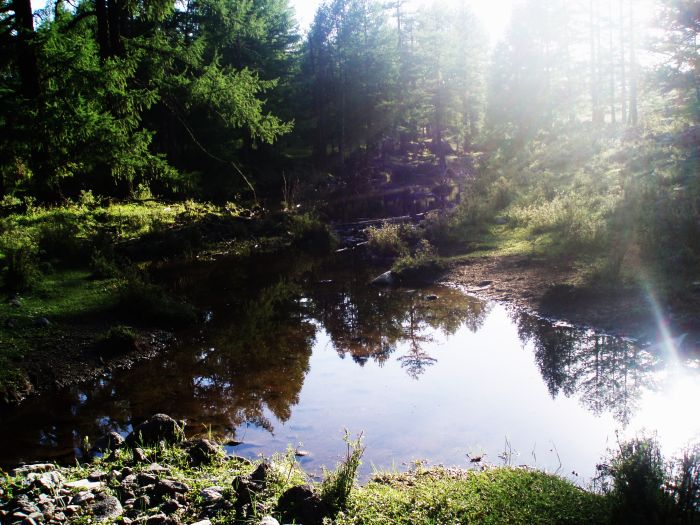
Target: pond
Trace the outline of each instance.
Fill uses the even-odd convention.
[[[604,452],[622,438],[645,431],[656,432],[665,452],[673,453],[700,435],[697,405],[700,393],[698,362],[679,357],[671,345],[645,345],[533,317],[500,304],[482,301],[450,287],[380,289],[367,284],[380,269],[366,268],[364,260],[346,254],[328,260],[297,254],[286,257],[260,255],[242,266],[227,259],[161,269],[157,274],[206,310],[207,321],[194,330],[178,334],[179,344],[158,358],[86,383],[33,399],[4,414],[0,445],[0,463],[5,466],[36,460],[73,461],[84,438],[93,439],[111,429],[127,433],[132,424],[160,411],[187,421],[189,434],[211,435],[229,442],[228,452],[251,457],[284,451],[288,445],[308,451],[300,460],[309,472],[320,473],[322,465],[332,467],[344,451],[343,432],[363,433],[366,449],[362,474],[366,477],[374,468],[404,470],[415,460],[468,467],[476,456],[491,464],[531,465],[587,484]]]

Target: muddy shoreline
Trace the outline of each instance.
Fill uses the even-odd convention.
[[[575,280],[577,272],[569,263],[553,264],[549,261],[524,256],[479,257],[453,265],[440,279],[440,283],[458,287],[468,293],[484,299],[494,300],[545,318],[564,321],[576,326],[587,327],[613,335],[638,339],[642,341],[655,341],[659,336],[659,318],[664,324],[663,328],[669,330],[672,336],[687,334],[686,343],[688,350],[697,352],[700,342],[700,294],[693,294],[676,300],[669,304],[662,304],[641,289],[628,287],[608,288],[582,287],[568,284]]]

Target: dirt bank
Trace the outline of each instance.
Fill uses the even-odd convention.
[[[546,317],[561,319],[577,325],[588,326],[613,334],[652,340],[658,336],[659,325],[655,313],[655,302],[648,293],[637,287],[622,287],[610,288],[574,285],[578,276],[577,269],[568,263],[554,264],[549,261],[523,256],[502,256],[477,258],[455,264],[441,280],[446,283],[456,285],[477,296],[508,303]],[[700,293],[690,293],[684,297],[676,297],[659,305],[664,319],[673,334],[679,335],[687,332],[686,343],[697,350],[700,346]]]

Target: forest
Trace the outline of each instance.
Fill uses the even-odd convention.
[[[217,523],[291,522],[332,523],[699,523],[700,506],[700,429],[694,419],[700,358],[700,0],[519,0],[503,8],[500,33],[484,22],[481,0],[322,0],[306,22],[298,0],[0,0],[0,423],[17,432],[0,432],[0,523],[32,523],[34,501],[49,500],[38,470],[10,470],[29,461],[49,460],[74,466],[56,471],[62,483],[94,474],[80,462],[92,457],[100,434],[124,436],[156,419],[178,434],[131,450],[132,443],[94,459],[107,488],[54,519],[41,507],[44,523],[79,522],[112,497],[124,512],[104,518],[129,525],[157,511],[166,525],[211,518]],[[327,382],[313,410],[330,410],[365,429],[379,467],[362,489],[355,486],[364,441],[345,430],[346,455],[333,472],[326,469],[332,446],[325,441],[316,455],[290,447],[280,463],[286,478],[232,453],[249,445],[251,459],[270,452],[268,444],[332,434],[301,419],[320,372]],[[400,449],[426,444],[427,461],[464,445],[398,430],[413,417],[420,432],[449,422],[473,438],[462,419],[484,406],[483,446],[458,452],[473,472],[426,466]],[[543,450],[529,444],[534,468],[516,466],[509,434],[569,430],[571,434]],[[182,481],[190,488],[169,498],[125,481],[136,475],[167,488]],[[477,402],[462,394],[502,365],[487,359],[502,355],[503,366]],[[303,505],[283,500],[302,478],[312,486]],[[540,381],[498,406],[507,388],[533,375]],[[375,392],[377,373],[405,396]],[[444,350],[457,340],[468,357],[463,362]],[[654,413],[649,398],[662,392],[665,414]],[[581,464],[604,452],[606,457],[579,477]],[[145,468],[158,462],[169,465],[168,479]],[[432,379],[459,370],[463,375],[436,386]],[[504,445],[496,415],[509,414]],[[526,348],[532,375],[516,365]],[[402,413],[380,416],[391,398]],[[303,473],[309,465],[323,473],[323,483]],[[516,414],[508,408],[530,397],[531,404]],[[640,429],[660,432],[653,436],[630,435]],[[487,460],[502,460],[504,468],[486,467]],[[206,476],[225,485],[206,488]],[[394,461],[413,466],[398,474]],[[577,408],[556,412],[573,398]]]

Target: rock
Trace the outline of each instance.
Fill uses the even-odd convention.
[[[231,456],[227,456],[227,460],[229,461],[233,461],[247,466],[252,466],[253,462],[248,459],[241,456],[235,455]]]
[[[189,456],[189,460],[192,465],[197,466],[211,463],[214,459],[223,455],[223,452],[218,445],[206,439],[201,439],[188,443],[185,448],[187,449]]]
[[[155,486],[154,493],[158,496],[162,497],[167,496],[171,497],[179,493],[184,494],[189,492],[190,488],[185,484],[181,482],[170,480],[160,480]]]
[[[91,454],[102,453],[115,450],[122,447],[124,443],[124,438],[117,432],[112,431],[100,437],[95,443],[90,452]]]
[[[37,327],[44,328],[48,327],[51,324],[49,320],[45,317],[40,317],[35,320],[35,324]]]
[[[90,481],[87,479],[83,479],[81,480],[75,481],[67,483],[63,486],[73,489],[79,489],[88,491],[96,489],[104,486],[104,483],[99,481]]]
[[[508,223],[508,219],[505,217],[497,217],[494,221],[495,224],[498,225],[504,225]]]
[[[161,505],[161,510],[167,515],[173,514],[178,511],[181,507],[177,500],[173,499],[167,501]]]
[[[154,485],[158,482],[158,477],[151,473],[146,472],[142,472],[136,475],[136,483],[141,486]]]
[[[306,457],[310,455],[310,452],[302,449],[296,449],[294,453],[296,457]]]
[[[100,499],[91,505],[89,509],[93,516],[96,522],[101,522],[113,520],[122,515],[123,513],[123,509],[120,502],[116,497],[108,495],[102,495]]]
[[[27,478],[34,488],[46,493],[53,493],[61,487],[64,481],[63,476],[57,471],[49,471],[51,472],[35,473],[30,473]]]
[[[264,516],[258,523],[258,525],[279,525],[279,523],[274,517],[268,516]]]
[[[8,305],[12,307],[17,308],[21,307],[22,305],[21,299],[18,297],[13,297],[8,301]]]
[[[121,474],[122,478],[125,478],[129,476],[134,474],[134,469],[130,467],[125,467],[121,470]]]
[[[148,517],[146,520],[146,525],[166,525],[172,523],[173,520],[165,515],[164,513],[160,513]]]
[[[491,280],[482,280],[476,285],[481,288],[489,286],[493,284],[493,281]]]
[[[305,485],[293,487],[283,493],[278,502],[278,507],[281,511],[285,521],[292,521],[306,525],[321,525],[323,521],[323,517],[329,514],[327,506],[321,500],[320,496],[314,492],[311,486]]]
[[[218,487],[211,487],[203,489],[200,493],[200,496],[202,500],[203,505],[206,506],[212,505],[220,502],[223,498],[222,492],[224,488]]]
[[[142,423],[136,426],[126,439],[126,444],[133,448],[136,444],[153,445],[157,444],[161,441],[165,441],[169,443],[180,441],[183,434],[184,426],[179,425],[173,418],[164,414],[156,414]]]
[[[89,475],[87,479],[91,482],[95,482],[104,481],[108,479],[109,478],[109,474],[105,472],[101,471],[94,471],[89,474]]]
[[[25,476],[30,473],[34,473],[50,471],[55,469],[55,465],[48,463],[38,463],[40,464],[25,465],[16,468],[12,470],[12,475],[15,477],[21,476]]]
[[[425,296],[425,300],[430,301],[434,301],[438,299],[438,296],[434,294],[430,294]]]
[[[18,496],[16,500],[14,510],[14,514],[21,513],[25,517],[35,513],[40,512],[40,510],[34,501],[30,501],[28,495],[23,494]]]
[[[206,519],[190,524],[191,525],[212,525],[211,521],[207,519]]]
[[[147,457],[143,449],[137,447],[133,449],[133,461],[136,463],[143,463],[147,461]]]
[[[166,473],[170,470],[166,467],[164,467],[157,463],[153,463],[146,467],[145,471],[146,471],[158,474],[162,473]]]
[[[371,282],[372,285],[383,286],[392,286],[398,283],[398,280],[395,274],[391,271],[387,271],[373,279]]]
[[[253,472],[250,476],[250,480],[257,483],[266,483],[269,477],[272,470],[272,466],[266,462],[262,462]]]
[[[64,513],[68,516],[72,516],[76,515],[81,512],[81,507],[78,505],[67,505],[63,510]]]
[[[145,510],[151,507],[151,498],[147,495],[143,495],[133,500],[132,507],[138,510]]]
[[[72,498],[71,504],[74,505],[82,506],[91,501],[95,499],[95,495],[89,491],[81,491]]]

